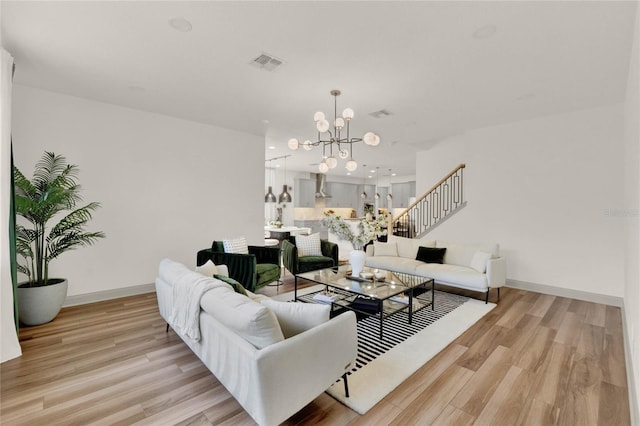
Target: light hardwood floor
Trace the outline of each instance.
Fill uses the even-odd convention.
[[[365,425],[424,425],[428,424],[449,425],[630,425],[620,308],[505,288],[498,306],[362,417],[324,393],[288,420],[285,424]],[[63,309],[55,321],[42,326],[22,328],[20,332],[23,356],[1,364],[1,402],[0,421],[1,425],[162,424],[198,425],[219,424],[254,424],[249,416],[172,331],[165,333],[165,323],[158,314],[155,293]],[[291,277],[288,273],[280,293],[292,290]],[[276,294],[276,287],[263,289],[266,294]]]

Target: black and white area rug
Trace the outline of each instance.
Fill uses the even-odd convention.
[[[342,379],[326,390],[331,396],[360,414],[364,414],[428,361],[496,306],[492,303],[486,304],[482,301],[439,291],[435,291],[435,311],[426,308],[414,313],[412,324],[408,324],[408,313],[399,312],[383,320],[384,339],[380,340],[379,329],[379,319],[372,317],[358,321],[358,354],[355,366],[348,376],[350,398],[345,397]],[[298,292],[305,293],[316,291],[323,286],[314,286]],[[291,300],[293,294],[285,294],[275,297],[280,300]]]

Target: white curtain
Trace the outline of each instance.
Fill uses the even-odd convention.
[[[0,87],[0,180],[1,184],[0,191],[0,254],[1,262],[0,275],[0,315],[1,335],[0,350],[1,362],[20,356],[22,352],[19,343],[14,321],[13,288],[11,273],[9,231],[10,209],[9,200],[10,196],[11,174],[11,97],[12,89],[13,57],[3,48],[1,52]]]

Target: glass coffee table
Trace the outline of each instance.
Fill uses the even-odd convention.
[[[365,268],[364,272],[375,276],[368,278],[350,276],[350,264],[337,267],[318,270],[295,275],[294,297],[296,301],[312,303],[330,303],[332,312],[343,309],[348,309],[369,317],[378,317],[380,326],[380,339],[383,339],[383,325],[384,319],[399,312],[404,311],[408,312],[408,323],[412,323],[413,314],[422,309],[429,307],[434,311],[434,283],[433,279],[407,274],[372,268]],[[298,278],[324,285],[324,289],[298,296]],[[376,276],[383,276],[377,280]]]

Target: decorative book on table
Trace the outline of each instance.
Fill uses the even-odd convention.
[[[378,306],[379,300],[362,296],[357,296],[351,303],[350,308],[364,312],[369,312],[374,313],[378,312]]]
[[[338,295],[332,294],[320,293],[318,293],[313,296],[313,300],[319,303],[331,304],[331,303],[335,301],[339,298]]]

